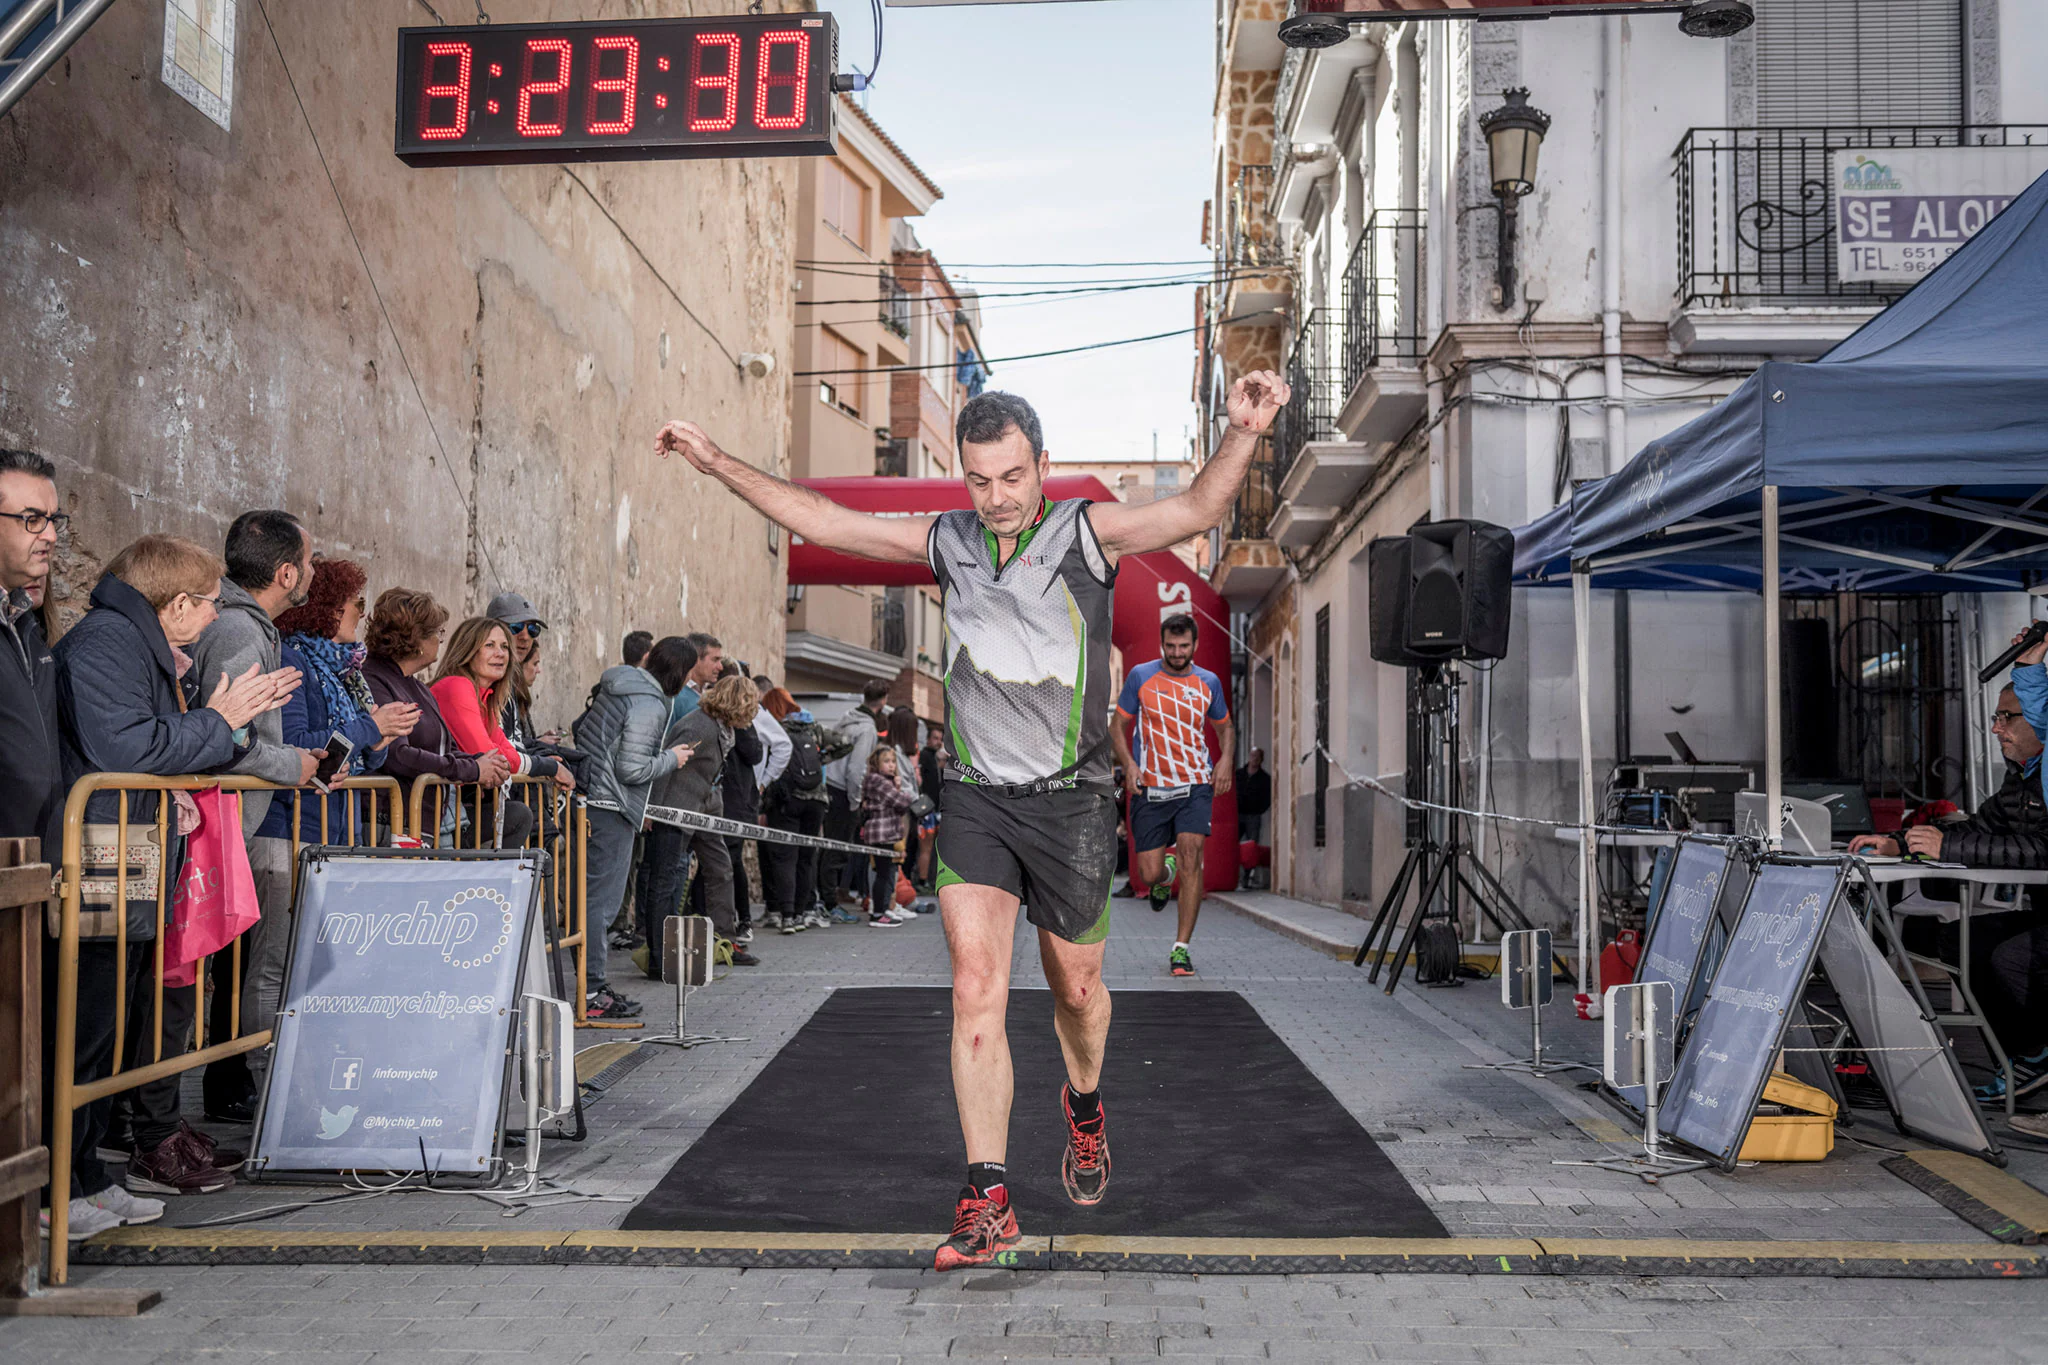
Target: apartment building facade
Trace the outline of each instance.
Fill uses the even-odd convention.
[[[1208,450],[1222,435],[1226,386],[1248,368],[1283,367],[1295,391],[1226,527],[1212,579],[1235,614],[1241,732],[1274,756],[1273,854],[1277,889],[1369,914],[1405,851],[1401,808],[1346,775],[1402,786],[1410,725],[1409,677],[1368,657],[1366,547],[1427,517],[1524,524],[1704,410],[1765,359],[1812,359],[1878,312],[1906,286],[1842,279],[1835,260],[1830,159],[1837,150],[2048,142],[2043,0],[1756,0],[1757,24],[1732,40],[1690,39],[1666,16],[1372,25],[1321,51],[1288,51],[1277,42],[1280,0],[1221,0],[1217,13],[1216,176],[1203,227],[1217,267],[1200,300],[1194,390]],[[1761,760],[1763,695],[1755,597],[1679,591],[1596,594],[1592,737],[1598,774],[1629,754],[1663,754],[1673,730],[1706,759]],[[1559,819],[1577,815],[1579,731],[1569,592],[1517,588],[1511,653],[1494,668],[1462,670],[1466,804]],[[1837,765],[1875,787],[1925,777],[1942,742],[1966,743],[1949,711],[1920,698],[1872,695],[1870,743],[1845,738]],[[1471,828],[1482,854],[1539,922],[1564,923],[1577,894],[1574,852],[1541,827],[1478,821]],[[1520,100],[1549,116],[1528,194],[1498,199],[1480,117]],[[1862,602],[1836,593],[1787,606],[1838,628],[1844,667],[1853,667],[1852,621],[1939,634],[1956,605]]]
[[[942,191],[853,99],[841,96],[839,155],[802,160],[800,176],[796,262],[796,332],[789,477],[799,478],[870,476],[891,471],[887,458],[895,425],[892,409],[895,387],[917,352],[909,293],[899,281],[894,255],[909,219],[925,214],[942,196]],[[901,593],[893,626],[887,590],[861,585],[813,585],[790,588],[786,642],[787,685],[797,692],[857,692],[871,678],[895,681],[913,661],[901,625]]]

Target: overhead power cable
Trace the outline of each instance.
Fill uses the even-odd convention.
[[[1249,277],[1286,273],[1277,269],[1242,267],[1230,267],[1220,271],[1212,269],[1165,274],[1037,279],[959,281],[966,287],[1001,287],[1018,286],[1036,288],[1064,285],[1079,286],[1101,286],[1132,283],[1185,282],[1192,284],[1203,283],[1219,277]],[[843,260],[822,265],[798,264],[796,269],[815,275],[867,279],[874,279],[879,272],[889,268],[883,263],[863,267]]]
[[[1174,279],[1131,284],[1108,284],[976,293],[977,302],[995,299],[1042,298],[1054,296],[1089,296],[1161,288],[1179,287],[1210,282],[1211,277],[1188,280]],[[861,297],[857,298],[821,300],[797,300],[797,307],[822,307],[840,305],[877,305],[897,301],[888,297]],[[910,294],[911,299],[940,297],[932,295]]]
[[[1204,267],[1214,264],[1208,257],[1182,261],[1051,262],[1015,262],[1009,263],[944,261],[939,263],[947,269],[1091,269],[1155,267]],[[820,258],[798,258],[799,265],[823,264],[830,265],[843,263]]]
[[[1198,327],[1189,327],[1159,333],[1027,354],[983,359],[977,361],[983,368],[991,370],[997,365],[1106,349],[1189,335],[1205,329]],[[945,362],[936,364],[888,366],[859,369],[833,369],[793,373],[795,378],[804,378],[845,376],[854,377],[903,372],[918,372],[955,369],[959,362]],[[1280,316],[1276,310],[1233,320],[1240,322],[1271,316]]]

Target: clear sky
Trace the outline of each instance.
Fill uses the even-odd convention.
[[[882,60],[867,109],[945,194],[914,228],[956,280],[994,295],[1042,279],[1059,288],[1089,278],[1171,278],[1201,274],[1201,266],[1082,271],[983,268],[1020,262],[1191,261],[1201,259],[1201,206],[1208,193],[1214,38],[1213,6],[1206,0],[1070,0],[1066,3],[978,4],[887,9]],[[1090,353],[997,365],[992,386],[1020,392],[1039,409],[1054,459],[1149,458],[1156,429],[1161,458],[1174,458],[1193,423],[1191,338],[1184,336]],[[991,359],[1191,327],[1194,286],[1178,285],[1054,301],[990,298],[984,305],[983,345]],[[866,0],[821,0],[841,23],[841,69],[868,69],[874,35]]]

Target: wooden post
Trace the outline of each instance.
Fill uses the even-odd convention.
[[[38,1192],[48,1178],[49,1154],[41,1139],[41,959],[43,902],[48,898],[50,871],[40,860],[36,839],[0,839],[0,1297],[22,1297],[35,1291],[41,1255],[37,1223]]]
[[[38,1289],[42,1256],[38,1225],[39,1194],[49,1179],[49,1151],[42,1141],[42,959],[45,943],[44,904],[51,899],[51,866],[41,861],[38,839],[0,839],[0,1316],[134,1316],[161,1301],[160,1291],[127,1289]],[[53,1191],[53,1198],[67,1198],[66,1191]]]

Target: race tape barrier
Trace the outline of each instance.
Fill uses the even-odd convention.
[[[863,857],[884,856],[894,858],[899,855],[893,846],[855,844],[828,839],[665,806],[649,805],[645,812],[647,818],[661,823],[692,830],[714,833],[729,838],[746,839],[849,853]]]

